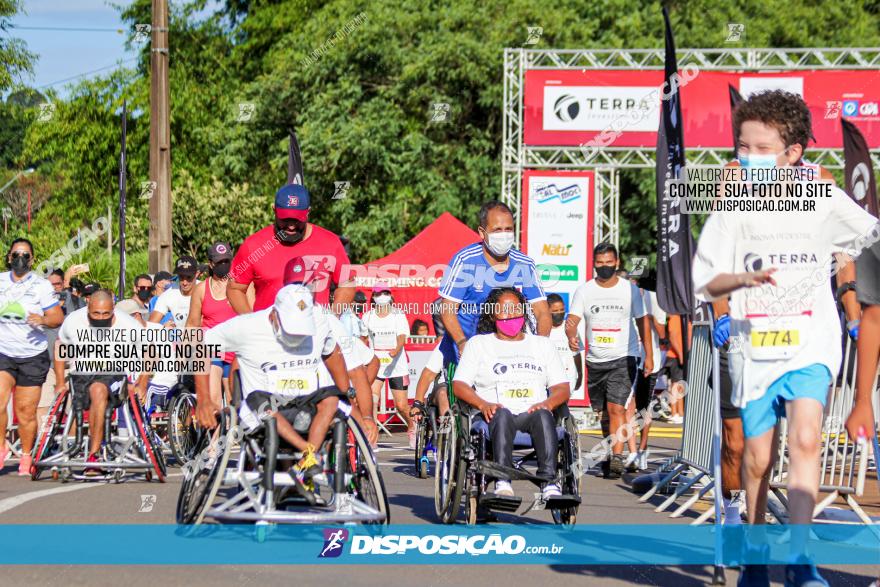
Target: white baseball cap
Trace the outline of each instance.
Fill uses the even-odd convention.
[[[292,284],[284,287],[277,293],[274,304],[281,328],[285,334],[296,336],[309,336],[314,335],[316,331],[313,307],[313,297],[308,288],[299,284]]]

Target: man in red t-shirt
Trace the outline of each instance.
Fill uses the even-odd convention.
[[[349,266],[349,261],[339,237],[330,231],[309,222],[310,196],[305,186],[292,184],[279,189],[275,197],[275,223],[262,229],[248,237],[242,244],[233,260],[227,290],[228,301],[238,314],[242,314],[267,308],[273,305],[276,294],[283,286],[283,272],[288,261],[295,257],[300,257],[305,261],[306,269],[314,275],[315,303],[325,305],[329,304],[331,283],[336,285],[334,300],[337,307],[351,303],[356,292],[352,282],[340,283],[343,268]],[[254,283],[255,297],[253,307],[247,302],[246,291],[250,283]]]

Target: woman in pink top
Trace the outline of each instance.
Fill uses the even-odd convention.
[[[185,327],[209,329],[237,315],[227,300],[226,290],[233,254],[231,247],[227,243],[215,242],[208,251],[209,265],[209,278],[198,284],[192,295],[189,316]],[[210,373],[210,385],[211,397],[219,406],[221,389],[225,392],[227,399],[230,400],[229,375],[235,353],[226,353],[222,359],[212,361]]]

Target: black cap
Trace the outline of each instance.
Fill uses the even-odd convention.
[[[100,284],[95,282],[91,282],[82,287],[82,296],[90,296],[101,288]]]
[[[198,262],[193,256],[181,256],[176,263],[173,273],[177,275],[188,276],[195,276],[198,269]]]
[[[165,280],[170,281],[173,279],[173,275],[165,270],[157,272],[153,281],[154,284],[160,281]]]
[[[208,259],[215,264],[225,260],[231,261],[233,257],[232,249],[227,242],[215,242],[210,248],[208,252]]]

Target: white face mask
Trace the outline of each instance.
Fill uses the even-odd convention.
[[[386,294],[382,294],[375,297],[374,302],[378,305],[382,306],[390,304],[392,299],[391,295]]]
[[[507,255],[511,249],[514,243],[514,236],[513,232],[495,232],[493,233],[488,233],[488,237],[486,245],[490,252],[499,257]]]

